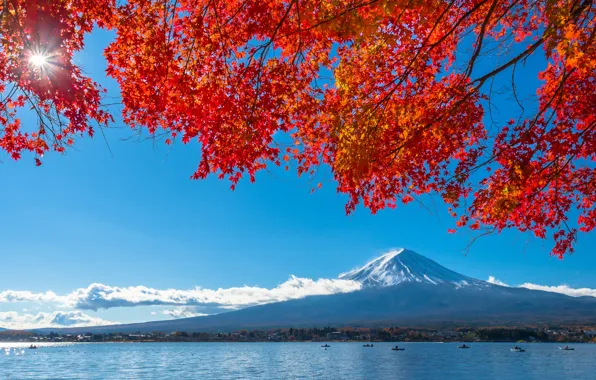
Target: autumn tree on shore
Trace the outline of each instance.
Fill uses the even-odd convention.
[[[123,122],[163,137],[164,143],[200,143],[202,155],[193,179],[204,178],[213,172],[235,184],[246,174],[253,181],[257,172],[269,165],[296,166],[299,175],[312,175],[321,163],[331,167],[339,192],[349,195],[347,213],[361,203],[373,212],[425,194],[439,194],[449,206],[458,228],[467,227],[484,233],[512,228],[555,239],[553,254],[561,256],[571,251],[578,231],[591,232],[596,221],[596,21],[596,5],[593,0],[130,0],[125,2],[82,0],[3,0],[1,15],[0,66],[0,148],[17,160],[27,151],[32,152],[37,163],[47,150],[64,151],[78,135],[93,135],[94,127],[108,125],[113,115],[101,106],[101,89],[72,62],[73,54],[83,48],[83,37],[96,26],[113,30],[117,35],[106,50],[107,74],[120,83]],[[509,122],[489,129],[486,112],[493,94],[489,83],[497,76],[511,79],[512,101],[534,111],[511,114]],[[540,84],[535,90],[537,103],[531,107],[517,96],[515,70],[534,54],[544,56],[544,66],[536,71]],[[21,125],[18,114],[22,108],[37,113],[38,125]],[[478,61],[490,51],[501,58],[488,70],[479,70]],[[272,137],[282,131],[293,143],[284,147]],[[455,55],[466,43],[470,53]]]

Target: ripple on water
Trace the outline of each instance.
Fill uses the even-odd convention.
[[[38,350],[27,350],[29,343],[0,343],[0,380],[10,375],[10,379],[220,379],[234,378],[261,379],[362,379],[453,379],[463,380],[476,379],[521,379],[526,380],[571,378],[590,379],[596,371],[596,345],[576,345],[576,351],[563,352],[554,344],[528,344],[526,354],[510,353],[510,344],[473,344],[469,350],[458,350],[455,343],[437,344],[417,344],[399,343],[407,350],[398,352],[389,350],[393,343],[375,343],[375,348],[363,348],[360,343],[335,343],[326,350],[314,343],[172,343],[132,344],[39,344]]]

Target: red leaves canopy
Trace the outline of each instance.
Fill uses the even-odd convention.
[[[348,213],[361,202],[373,212],[427,193],[441,194],[460,227],[495,230],[514,227],[542,238],[552,234],[556,243],[552,253],[560,256],[571,251],[577,230],[591,231],[596,221],[596,40],[596,4],[591,0],[396,0],[130,0],[118,6],[112,1],[70,0],[6,0],[3,5],[0,68],[0,147],[17,160],[25,149],[40,156],[49,149],[62,151],[72,135],[92,134],[92,124],[106,125],[112,116],[100,109],[100,89],[72,63],[72,54],[82,48],[83,35],[91,30],[93,23],[114,30],[118,37],[107,47],[108,73],[120,83],[124,121],[132,127],[145,127],[152,133],[169,134],[164,143],[199,141],[203,155],[193,178],[203,178],[212,172],[231,180],[233,187],[245,173],[253,180],[256,172],[270,164],[296,162],[298,174],[312,175],[321,163],[331,166],[340,192],[349,194]],[[487,84],[497,75],[512,71],[532,54],[545,54],[548,65],[541,73],[534,114],[513,115],[510,124],[488,128],[484,111],[492,94]],[[505,59],[487,72],[479,72],[477,60],[495,47]],[[21,126],[15,111],[21,107],[33,108],[39,115],[38,127]],[[52,56],[48,67],[34,67],[26,57],[39,51]],[[283,147],[273,139],[279,131],[291,137],[292,147]],[[456,56],[457,49],[472,39],[471,53]],[[580,215],[573,224],[569,220],[572,213]],[[513,83],[512,98],[519,100]]]
[[[73,143],[72,136],[84,134],[93,135],[92,121],[104,125],[112,118],[99,108],[101,97],[97,84],[82,74],[80,69],[72,62],[73,53],[82,48],[84,35],[92,30],[94,20],[106,18],[106,11],[102,6],[83,1],[23,0],[5,0],[2,7],[0,23],[2,32],[0,42],[0,92],[2,96],[0,103],[0,148],[9,153],[12,158],[19,159],[23,150],[34,152],[38,156],[51,149],[61,152],[65,146]],[[22,107],[38,114],[38,126],[22,126],[16,112]],[[46,63],[35,65],[35,59]],[[42,164],[37,158],[36,164]]]

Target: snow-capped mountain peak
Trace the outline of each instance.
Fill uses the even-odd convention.
[[[459,287],[473,285],[480,285],[484,286],[484,282],[459,274],[444,267],[434,261],[407,249],[400,248],[389,252],[369,262],[361,268],[340,274],[339,279],[358,281],[365,287],[379,287],[392,286],[407,282],[429,283],[435,285],[448,285]]]

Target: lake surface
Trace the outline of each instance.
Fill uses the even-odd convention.
[[[120,343],[54,344],[42,345],[36,350],[27,349],[28,343],[0,343],[0,379],[207,379],[461,379],[596,379],[596,345],[586,344],[569,345],[576,351],[560,351],[557,344],[522,344],[526,353],[516,353],[509,351],[513,344],[503,343],[473,343],[470,349],[458,349],[456,343],[398,343],[406,351],[390,351],[394,343],[375,343],[373,348],[364,348],[361,343],[330,343],[331,347],[326,350],[318,343]]]

